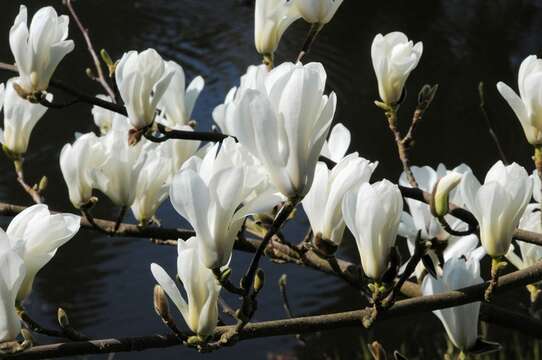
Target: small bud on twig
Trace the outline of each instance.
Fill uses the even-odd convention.
[[[166,319],[169,317],[169,308],[166,296],[161,286],[157,285],[154,288],[153,296],[153,300],[154,306],[155,311],[161,318]]]
[[[60,308],[58,308],[57,315],[58,322],[61,328],[66,328],[70,327],[70,322],[68,317],[64,309]]]
[[[263,270],[260,267],[256,272],[255,276],[254,285],[254,290],[257,294],[263,287],[265,278]]]

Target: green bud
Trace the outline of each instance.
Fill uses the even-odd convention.
[[[257,294],[263,287],[265,278],[263,270],[261,268],[256,271],[254,283],[254,290]]]
[[[38,187],[38,190],[40,193],[46,190],[48,183],[48,178],[45,176],[43,176],[40,180]]]

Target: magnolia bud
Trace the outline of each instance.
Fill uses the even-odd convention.
[[[153,298],[154,308],[156,313],[161,317],[164,318],[168,318],[169,316],[169,308],[166,296],[161,286],[157,285],[154,287]]]
[[[231,268],[228,268],[221,272],[220,279],[219,279],[221,283],[227,281],[229,278],[232,272]]]
[[[258,269],[255,275],[254,286],[254,291],[257,293],[263,288],[264,284],[264,280],[265,278],[263,270],[261,268],[259,269]]]
[[[286,287],[287,283],[287,276],[288,275],[284,274],[280,277],[279,282],[279,286],[282,288]]]
[[[89,77],[91,79],[95,79],[96,77],[94,73],[91,68],[86,68],[85,72],[88,78]]]
[[[61,328],[65,328],[70,326],[70,322],[68,317],[64,309],[60,308],[58,308],[57,315],[58,322]]]
[[[40,180],[38,187],[38,191],[41,192],[45,191],[46,187],[47,189],[48,182],[48,178],[45,176],[43,176]]]
[[[442,217],[446,215],[449,211],[449,195],[452,190],[459,184],[462,178],[462,174],[451,172],[445,176],[438,181],[435,186],[433,190],[433,195],[431,205],[431,211],[435,217]]]

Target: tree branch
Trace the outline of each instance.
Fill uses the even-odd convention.
[[[34,359],[51,358],[89,354],[136,351],[154,348],[161,348],[174,346],[179,344],[179,340],[173,335],[155,335],[139,337],[110,339],[53,344],[33,347],[20,353],[5,357],[12,359]],[[349,327],[356,327],[362,329],[362,317],[367,315],[368,309],[329,314],[303,317],[246,324],[238,333],[237,340],[245,340],[264,337],[291,335]],[[484,291],[488,284],[486,283],[444,293],[399,301],[391,308],[379,314],[377,322],[436,310],[465,304],[483,299]],[[528,268],[503,276],[494,292],[501,293],[542,280],[542,262]],[[529,331],[530,335],[540,338],[542,334],[542,322],[535,320],[530,320],[526,326],[534,332]],[[217,328],[213,337],[218,338],[227,333],[234,331],[237,326],[222,326]],[[509,319],[502,315],[497,319],[503,322]],[[493,311],[494,305],[481,313]],[[510,311],[505,314],[510,316]]]

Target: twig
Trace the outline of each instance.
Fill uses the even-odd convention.
[[[95,222],[95,220],[90,212],[90,209],[82,208],[81,210],[81,214],[82,214],[87,223],[91,225],[93,229],[97,230],[99,232],[109,236],[110,234],[111,236],[112,232],[104,228],[103,228]]]
[[[94,48],[88,32],[88,28],[85,28],[77,14],[74,9],[71,0],[64,0],[63,2],[67,7],[72,17],[75,21],[79,29],[85,40],[89,53],[92,57],[97,74],[96,81],[98,81],[107,93],[114,103],[116,103],[116,98],[114,92],[106,80],[103,71],[100,61]]]
[[[14,160],[14,165],[16,173],[17,181],[21,186],[28,194],[36,204],[40,204],[44,202],[44,199],[41,193],[39,188],[36,186],[33,187],[27,184],[24,177],[23,159]]]
[[[146,133],[144,135],[146,139],[152,142],[162,143],[171,139],[196,140],[215,142],[220,142],[227,138],[232,136],[216,132],[198,132],[182,130],[178,130],[170,129],[161,124],[156,124],[159,131],[158,137],[152,134]],[[234,136],[233,138],[237,140]]]
[[[412,275],[415,271],[418,264],[422,258],[426,253],[427,248],[426,247],[425,242],[421,240],[421,231],[419,231],[416,238],[415,249],[414,253],[408,262],[406,267],[398,280],[393,287],[390,293],[383,302],[382,305],[386,308],[391,307],[395,301],[396,297],[399,293],[404,284]]]
[[[59,308],[57,314],[57,318],[63,334],[68,338],[75,341],[86,341],[91,339],[77,330],[72,326],[70,321],[65,311],[61,308]]]
[[[311,48],[323,26],[324,25],[318,24],[311,24],[311,26],[308,33],[302,48],[298,55],[297,60],[297,62],[300,62],[307,53],[310,52]]]
[[[119,212],[119,214],[115,223],[114,229],[113,230],[112,235],[114,235],[118,232],[120,225],[121,225],[127,211],[128,207],[126,206],[122,206]]]
[[[264,254],[264,252],[272,238],[279,232],[282,225],[286,222],[290,215],[297,205],[297,201],[291,201],[289,200],[282,205],[266,234],[256,251],[246,272],[241,281],[243,291],[244,291],[241,309],[243,316],[243,321],[239,324],[241,328],[253,315],[255,308],[255,301],[256,293],[253,288],[255,277],[259,264],[260,259]]]
[[[501,159],[505,165],[508,165],[509,163],[505,154],[502,147],[498,137],[495,132],[491,121],[488,115],[485,105],[485,97],[484,84],[481,80],[478,87],[478,92],[480,100],[480,109],[490,135],[492,139],[495,144]]]
[[[59,322],[62,330],[55,330],[46,328],[41,325],[30,317],[30,315],[23,309],[18,310],[18,314],[22,321],[26,324],[30,331],[51,337],[64,338],[75,341],[86,341],[90,339],[88,336],[84,335],[72,327],[67,320],[67,316],[63,310],[59,308]],[[60,314],[62,314],[66,320],[65,322],[60,322]]]
[[[429,85],[424,85],[418,95],[418,102],[407,134],[403,137],[398,127],[398,114],[399,104],[391,106],[379,102],[375,102],[377,106],[385,111],[385,114],[388,121],[388,125],[394,137],[396,144],[400,160],[403,166],[403,170],[411,187],[417,188],[418,186],[417,182],[410,168],[409,151],[412,147],[414,143],[414,133],[423,116],[433,101],[438,90],[438,85],[431,86]],[[404,99],[404,93],[402,97]]]
[[[178,338],[174,335],[155,335],[139,337],[108,339],[80,342],[53,344],[33,347],[20,353],[7,357],[11,359],[37,359],[90,354],[134,351],[175,346],[179,344]],[[353,311],[288,319],[246,324],[237,335],[237,340],[245,340],[265,337],[290,335],[349,327],[360,328],[362,317],[367,314],[367,310]],[[382,321],[461,305],[482,300],[487,283],[482,284],[444,293],[399,301],[391,308],[379,316],[376,321]],[[542,280],[542,262],[528,268],[501,277],[495,292],[501,293]],[[532,319],[524,324],[522,331],[538,338],[542,337],[542,322]],[[236,326],[222,326],[217,328],[213,337],[218,338],[224,334],[235,330]],[[488,311],[496,308],[491,306]],[[509,312],[505,315],[513,315]],[[501,322],[506,325],[505,321]]]
[[[293,312],[292,312],[287,294],[286,288],[287,282],[287,275],[283,274],[280,278],[278,282],[280,291],[285,312],[289,318],[294,318]]]
[[[404,172],[410,185],[415,188],[418,188],[418,184],[410,167],[410,162],[409,158],[408,153],[409,148],[405,144],[399,129],[397,125],[398,120],[397,115],[397,108],[393,108],[386,112],[386,116],[388,121],[388,125],[394,137],[396,144],[399,158],[402,164]]]
[[[234,309],[226,303],[224,299],[221,297],[218,298],[219,305],[220,305],[223,312],[225,314],[229,316],[234,319],[236,319],[236,313]]]
[[[229,273],[226,275],[219,269],[213,269],[213,272],[217,280],[224,289],[229,292],[236,295],[241,295],[241,297],[244,293],[244,290],[235,286],[229,279],[229,274],[231,273],[231,269],[225,270]]]
[[[23,310],[17,313],[21,319],[27,326],[30,331],[48,336],[53,337],[61,338],[65,337],[64,333],[58,330],[48,329],[44,327],[32,319],[26,311]]]
[[[213,132],[203,132],[176,130],[169,129],[158,123],[158,128],[161,132],[161,136],[157,137],[150,135],[145,135],[149,140],[155,142],[162,142],[171,139],[198,140],[202,141],[219,142],[230,136],[229,135]],[[116,113],[127,116],[126,108],[122,105],[103,100],[96,97],[84,94],[57,80],[51,80],[49,85],[73,96],[80,102],[98,106]],[[5,70],[17,72],[17,68],[15,66],[3,63],[0,63],[0,70]]]
[[[281,295],[283,304],[283,307],[285,311],[287,316],[290,318],[295,318],[295,317],[291,309],[287,293],[286,285],[287,287],[287,275],[283,274],[280,278],[278,282]],[[305,339],[300,335],[302,334],[296,334],[296,338],[299,342],[299,343],[303,345],[305,344]]]

